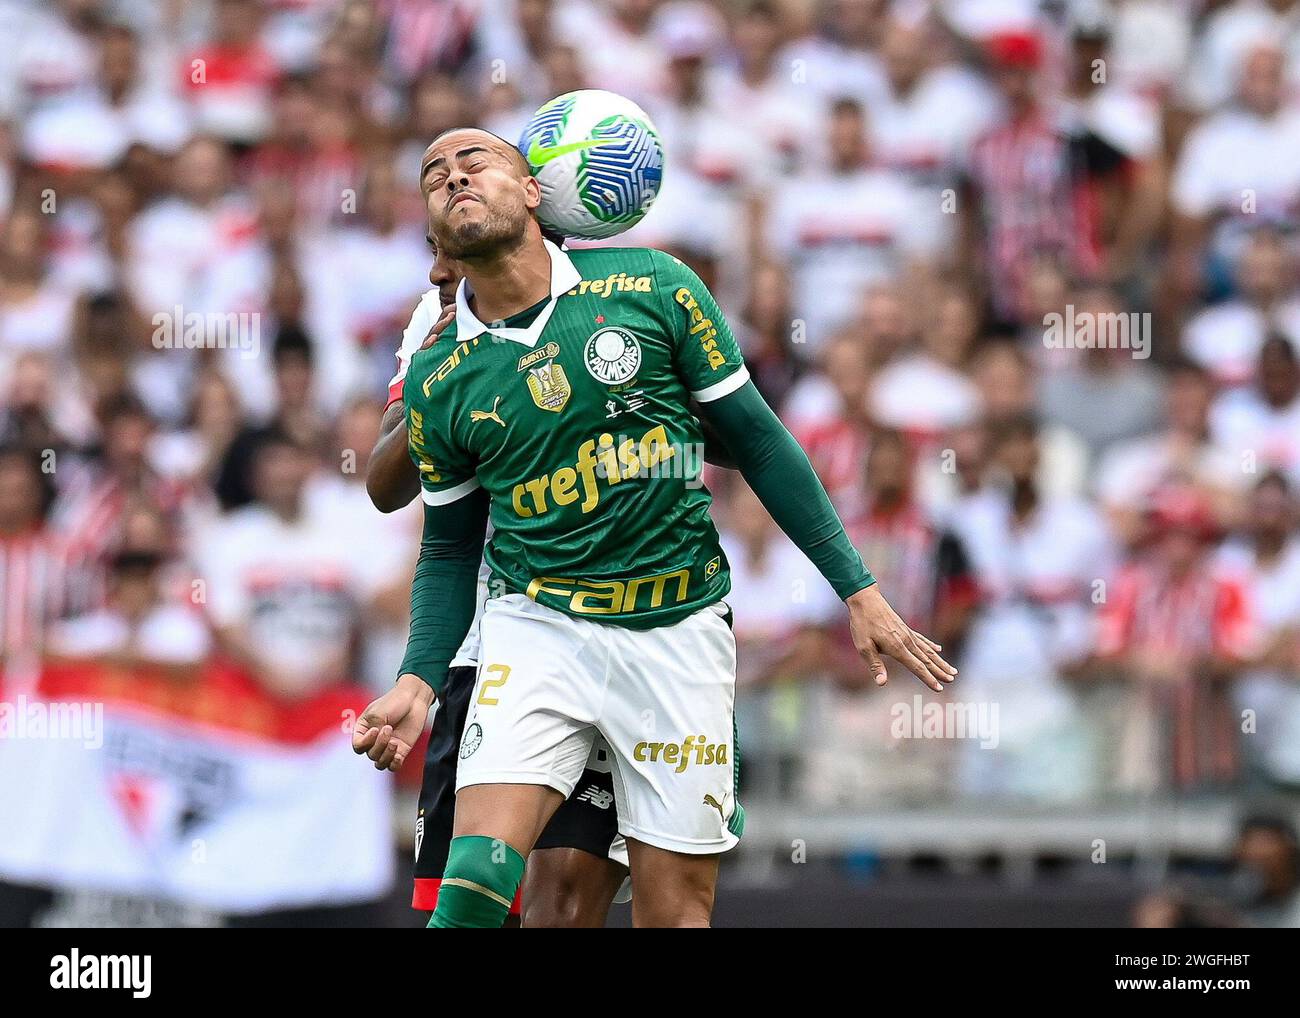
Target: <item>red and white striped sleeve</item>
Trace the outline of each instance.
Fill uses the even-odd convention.
[[[435,287],[425,293],[417,305],[404,331],[397,355],[398,365],[396,373],[389,384],[387,407],[402,399],[404,380],[412,358],[419,349],[437,322],[441,311],[439,292]]]

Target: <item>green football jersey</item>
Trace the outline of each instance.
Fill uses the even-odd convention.
[[[711,295],[692,271],[674,257],[649,249],[599,249],[565,252],[548,243],[552,272],[551,298],[504,322],[485,327],[471,311],[462,284],[455,321],[432,347],[414,354],[404,389],[410,450],[419,471],[426,504],[446,504],[482,486],[490,497],[493,533],[484,552],[495,592],[519,592],[567,614],[638,629],[672,624],[727,595],[730,573],[710,516],[711,496],[702,483],[703,435],[687,401],[718,399],[743,385],[749,377],[738,346]]]

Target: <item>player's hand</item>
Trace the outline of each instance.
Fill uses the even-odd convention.
[[[355,753],[367,755],[378,770],[399,771],[422,732],[434,699],[432,688],[417,676],[409,673],[401,676],[393,688],[372,702],[356,721],[352,736],[352,746]]]
[[[422,350],[429,348],[437,341],[441,334],[455,318],[456,308],[454,304],[442,308],[440,316],[426,337],[421,346]]]
[[[958,672],[938,654],[941,647],[921,634],[910,629],[886,601],[876,583],[850,596],[846,602],[850,615],[850,630],[856,650],[868,663],[877,686],[883,685],[889,680],[881,655],[886,654],[895,659],[934,691],[943,691],[943,683],[952,681]]]

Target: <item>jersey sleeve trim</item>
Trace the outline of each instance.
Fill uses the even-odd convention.
[[[480,487],[480,483],[477,477],[471,477],[470,479],[451,488],[438,491],[431,491],[426,488],[421,489],[422,498],[425,504],[436,507],[452,503],[468,495]]]
[[[402,377],[396,379],[390,384],[388,392],[388,399],[385,407],[385,411],[395,403],[402,402],[403,398],[404,382],[404,376],[405,372],[402,372]]]
[[[691,393],[692,397],[698,402],[705,403],[719,399],[739,389],[751,379],[746,366],[742,363],[735,371],[724,379],[705,388]]]

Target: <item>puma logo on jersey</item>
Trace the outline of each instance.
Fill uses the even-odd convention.
[[[705,794],[703,798],[703,804],[711,806],[717,810],[721,818],[725,821],[725,815],[723,807],[711,794]]]
[[[501,397],[497,396],[494,401],[493,408],[489,411],[475,410],[470,410],[470,416],[471,422],[477,422],[487,420],[493,420],[504,428],[506,425],[497,412]]]

